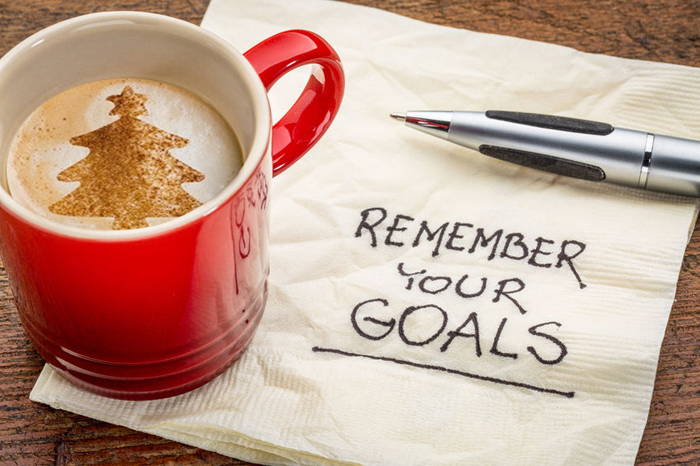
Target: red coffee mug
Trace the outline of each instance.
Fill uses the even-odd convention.
[[[84,83],[108,78],[131,77],[163,81],[190,91],[215,107],[238,135],[246,159],[239,174],[219,195],[186,215],[153,227],[120,231],[87,230],[56,224],[26,209],[10,196],[5,179],[0,194],[0,251],[26,333],[43,358],[65,378],[94,393],[121,399],[155,399],[183,393],[206,383],[228,368],[249,344],[260,321],[267,295],[270,188],[271,177],[292,165],[323,135],[338,111],[344,88],[344,76],[338,55],[321,37],[307,31],[288,31],[269,38],[242,55],[217,36],[188,23],[158,15],[130,12],[112,12],[82,16],[55,25],[30,37],[0,59],[0,151],[6,163],[12,137],[29,114],[55,94]],[[266,91],[286,72],[308,63],[317,66],[302,94],[284,117],[273,126]]]

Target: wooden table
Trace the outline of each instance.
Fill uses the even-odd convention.
[[[408,16],[440,24],[561,44],[589,52],[700,67],[700,0],[351,0],[347,2],[382,8]],[[159,464],[244,465],[249,464],[195,448],[100,422],[31,402],[27,397],[43,364],[22,331],[3,268],[0,272],[0,464],[22,465],[63,464]],[[696,228],[684,258],[675,302],[662,349],[649,418],[637,459],[637,465],[700,464],[700,302],[700,228]],[[148,11],[169,15],[199,24],[207,7],[208,0],[27,0],[11,2],[0,0],[0,55],[31,34],[58,21],[77,15],[98,11],[121,9]]]

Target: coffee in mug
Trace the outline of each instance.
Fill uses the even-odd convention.
[[[232,365],[251,342],[264,311],[268,291],[271,184],[273,176],[289,168],[320,139],[338,112],[344,89],[344,75],[338,55],[324,39],[306,30],[281,31],[242,54],[221,38],[190,23],[158,15],[135,12],[107,12],[73,18],[36,33],[0,58],[0,166],[8,167],[14,182],[0,175],[0,254],[12,287],[20,319],[32,344],[60,376],[94,393],[115,398],[146,400],[182,394],[208,382]],[[275,124],[272,120],[267,92],[287,72],[307,64],[315,67],[301,95]],[[191,92],[216,109],[225,123],[213,117],[206,123],[183,91]],[[41,193],[32,195],[50,218],[20,203],[21,191],[38,186]],[[106,231],[62,224],[74,212],[85,222],[102,221]],[[135,201],[131,211],[108,207],[116,202],[120,188]],[[36,169],[19,161],[23,152],[46,151]],[[43,129],[35,136],[23,136],[22,123],[39,107],[45,108],[26,125]],[[63,105],[66,111],[57,111],[54,98],[67,90]],[[43,183],[55,184],[60,191],[47,195]],[[231,156],[239,142],[244,161],[237,170],[241,156]],[[72,157],[57,164],[59,149]],[[172,219],[154,226],[152,216]],[[147,78],[153,88],[140,81],[123,77]],[[130,229],[112,230],[115,221]],[[227,136],[208,132],[219,126]],[[118,157],[129,163],[118,165],[111,159]],[[51,125],[45,116],[55,115]],[[188,208],[192,211],[172,218]]]
[[[7,181],[10,193],[19,203],[50,220],[71,226],[93,229],[134,229],[162,223],[185,214],[216,196],[236,176],[242,164],[242,151],[234,132],[215,109],[191,93],[166,83],[140,79],[109,79],[84,84],[60,93],[41,105],[23,124],[13,140],[7,164]]]

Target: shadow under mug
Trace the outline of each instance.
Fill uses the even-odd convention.
[[[112,78],[143,78],[168,83],[195,94],[214,107],[235,131],[246,157],[240,173],[218,196],[183,216],[149,228],[118,231],[97,231],[56,224],[24,208],[9,195],[4,169],[0,192],[0,250],[24,329],[40,355],[64,377],[82,388],[104,396],[126,399],[151,399],[177,395],[203,385],[227,369],[249,344],[261,318],[267,296],[270,189],[271,178],[292,164],[322,137],[338,111],[344,89],[344,76],[338,55],[322,38],[308,31],[287,31],[269,38],[242,55],[222,39],[198,27],[176,19],[148,13],[114,12],[85,15],[59,23],[35,34],[0,58],[0,161],[4,167],[13,137],[29,114],[54,95],[83,83]],[[300,97],[280,121],[273,125],[266,91],[286,72],[310,63],[316,67]]]

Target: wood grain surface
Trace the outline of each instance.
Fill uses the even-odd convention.
[[[595,53],[700,67],[700,0],[386,0],[347,0],[355,4],[375,7],[439,24],[560,44]],[[3,268],[0,272],[0,464],[31,465],[137,465],[141,464],[244,465],[250,464],[195,448],[57,410],[29,401],[28,396],[43,364],[23,333]],[[650,414],[636,463],[642,465],[700,464],[700,274],[700,229],[696,227],[684,258],[675,302],[662,348]],[[18,1],[0,0],[0,55],[31,34],[60,20],[89,12],[112,10],[138,10],[165,14],[199,24],[207,7],[207,0],[38,0]]]

